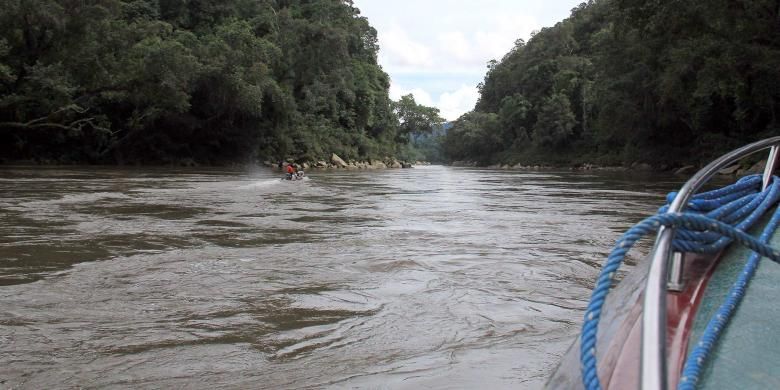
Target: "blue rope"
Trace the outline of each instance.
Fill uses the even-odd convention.
[[[682,239],[675,239],[672,244],[675,250],[688,252],[707,253],[715,252],[735,241],[772,260],[780,263],[780,253],[744,232],[756,223],[765,212],[777,202],[780,195],[780,180],[774,179],[768,191],[759,192],[762,181],[758,174],[741,179],[735,184],[719,189],[695,195],[689,204],[690,207],[706,214],[693,212],[677,213],[668,213],[662,208],[662,214],[657,214],[642,221],[627,231],[617,242],[601,271],[586,311],[581,336],[580,357],[583,383],[586,389],[601,389],[597,373],[596,349],[598,324],[605,299],[613,283],[615,274],[630,249],[642,236],[656,231],[662,226],[674,228]],[[672,201],[676,195],[670,194],[666,201]]]
[[[689,355],[685,363],[681,378],[678,384],[678,390],[692,390],[696,388],[703,368],[723,330],[732,317],[736,309],[744,297],[748,285],[758,267],[761,257],[757,253],[752,253],[736,282],[732,286],[725,301],[721,305],[714,316],[710,320],[697,345]],[[780,224],[780,208],[778,208],[764,229],[759,240],[765,243],[769,241]]]

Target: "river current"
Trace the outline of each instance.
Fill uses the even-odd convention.
[[[81,167],[0,167],[0,388],[209,388],[316,389],[371,388],[410,389],[540,388],[576,335],[598,268],[621,232],[657,209],[667,192],[680,185],[680,179],[611,172],[525,172],[428,166],[411,169],[371,171],[312,171],[304,182],[280,181],[278,172],[262,169],[176,169]]]

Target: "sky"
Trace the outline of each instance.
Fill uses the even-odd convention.
[[[521,38],[527,41],[533,31],[552,26],[570,15],[570,11],[585,0],[354,0],[354,4],[377,31],[380,49],[378,62],[391,77],[390,97],[397,101],[401,96],[413,93],[416,103],[439,108],[441,116],[448,120],[454,120],[464,113],[473,109],[478,97],[477,85],[483,81],[489,60],[499,60],[513,47],[516,40]]]

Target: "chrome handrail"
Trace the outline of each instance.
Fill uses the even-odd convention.
[[[644,295],[642,329],[641,360],[641,389],[646,390],[667,390],[666,341],[666,309],[667,267],[671,254],[674,228],[660,227],[652,253],[652,258]],[[764,178],[764,187],[767,183],[775,166],[780,144],[780,136],[770,138],[747,145],[722,156],[703,168],[684,184],[666,212],[675,213],[683,211],[691,197],[720,170],[748,156],[771,147],[770,156],[765,167]]]

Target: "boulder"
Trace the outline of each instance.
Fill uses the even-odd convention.
[[[317,161],[315,165],[315,167],[320,168],[327,168],[328,165],[327,162],[323,161]]]
[[[411,163],[402,163],[402,168],[411,168],[413,167]]]
[[[390,163],[390,168],[402,168],[402,167],[401,163],[396,160],[392,160]]]
[[[371,163],[374,169],[383,169],[387,168],[386,164],[384,162],[377,160],[372,160]]]
[[[334,152],[331,156],[331,163],[335,166],[342,168],[343,168],[347,167],[347,163],[337,155]]]

